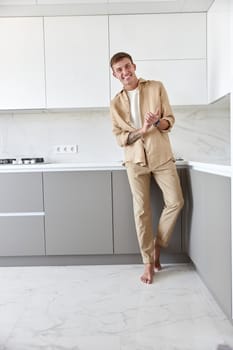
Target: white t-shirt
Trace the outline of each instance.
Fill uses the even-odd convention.
[[[130,102],[130,106],[131,120],[135,128],[138,129],[142,127],[142,123],[141,118],[139,100],[139,89],[137,88],[135,89],[127,92]]]

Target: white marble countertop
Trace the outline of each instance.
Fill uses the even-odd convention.
[[[9,165],[5,164],[0,166],[0,173],[11,172],[40,172],[63,171],[74,171],[79,170],[77,171],[94,170],[92,171],[101,170],[121,170],[125,169],[120,160],[115,162],[108,162],[102,163],[98,162],[74,163],[43,163],[23,165],[22,164],[18,165]],[[187,162],[183,161],[177,161],[176,163],[177,167],[183,167],[187,166]]]
[[[63,171],[74,171],[79,170],[77,171],[92,170],[94,171],[99,170],[117,170],[124,169],[124,168],[121,163],[122,162],[110,162],[102,163],[98,162],[76,163],[48,163],[44,162],[46,163],[30,164],[26,165],[22,164],[18,165],[0,165],[0,173],[4,172],[40,172]]]
[[[89,170],[93,171],[102,170],[121,170],[126,169],[119,160],[115,162],[108,162],[102,163],[98,162],[76,163],[46,163],[23,165],[0,165],[0,173],[6,173],[29,172],[35,172],[68,171],[84,171]],[[187,167],[195,170],[209,173],[224,176],[231,177],[231,166],[227,165],[223,165],[203,163],[190,161],[178,160],[176,162],[177,168],[183,168]]]
[[[232,173],[231,166],[229,165],[222,165],[209,163],[205,163],[190,161],[186,163],[188,163],[188,167],[195,170],[208,173],[222,176],[231,177],[231,171]]]

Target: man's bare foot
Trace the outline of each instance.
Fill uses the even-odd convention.
[[[157,272],[161,270],[162,269],[162,265],[161,267],[160,261],[156,261],[158,262],[155,262],[154,267],[154,271]]]
[[[162,268],[161,264],[160,263],[160,246],[155,244],[155,250],[154,257],[155,261],[154,266],[154,270],[157,272],[161,270]]]
[[[144,272],[142,276],[141,275],[141,280],[143,283],[150,284],[153,282],[154,268],[153,263],[149,264],[145,264],[144,267]]]

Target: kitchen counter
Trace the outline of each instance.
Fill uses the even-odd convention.
[[[98,162],[74,163],[44,163],[24,165],[0,165],[0,173],[9,173],[32,172],[43,172],[76,171],[82,171],[113,170],[122,170],[126,168],[122,164],[119,160],[118,162],[106,162],[102,163]],[[191,161],[177,160],[176,163],[177,168],[190,168],[195,170],[218,175],[229,177],[231,176],[231,165],[221,165],[217,164],[205,163]]]
[[[189,168],[195,170],[207,173],[212,174],[229,177],[231,177],[231,166],[229,165],[223,165],[208,163],[204,163],[198,162],[191,161],[187,162]]]
[[[121,170],[125,169],[125,168],[120,161],[118,162],[108,162],[102,163],[98,162],[76,163],[44,163],[34,164],[24,165],[26,164],[20,165],[0,165],[0,173],[35,172],[71,171],[85,171],[94,170],[92,171],[101,170]],[[186,167],[189,163],[185,161],[176,161],[177,167]]]

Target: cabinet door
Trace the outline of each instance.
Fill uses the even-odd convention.
[[[206,15],[203,13],[185,13],[181,14],[159,14],[137,15],[120,15],[110,16],[109,21],[110,43],[110,54],[120,51],[125,51],[130,53],[136,61],[146,60],[189,59],[195,59],[206,58]]]
[[[44,54],[43,31],[43,22],[42,18],[24,18],[0,18],[0,49],[1,53],[0,58],[0,97],[0,109],[16,109],[45,108],[45,90],[44,67]]]
[[[207,14],[207,27],[208,39],[207,43],[208,67],[208,102],[210,103],[231,92],[231,74],[230,76],[232,62],[231,57],[231,23],[233,14],[230,8],[230,0],[222,0],[220,1],[214,1],[210,9]]]
[[[126,171],[122,170],[118,171],[113,171],[112,174],[113,205],[113,219],[114,241],[114,254],[131,254],[140,253],[136,233],[135,225],[134,221],[133,208],[132,197]]]
[[[86,254],[112,254],[113,250],[112,237],[112,220],[111,197],[111,172],[105,171],[81,171],[79,172],[64,172],[44,173],[44,185],[45,219],[46,255]]]
[[[109,105],[109,73],[108,50],[108,21],[107,16],[73,16],[69,17],[47,17],[44,19],[45,23],[45,50],[46,72],[47,106],[49,108],[102,107]]]
[[[45,255],[44,236],[44,216],[43,203],[42,180],[42,173],[1,173],[0,178],[0,256],[17,256],[40,255]]]
[[[113,171],[112,174],[113,202],[113,217],[114,239],[114,254],[132,254],[139,253],[139,250],[137,238],[134,221],[132,197],[130,190],[126,171]],[[162,194],[155,182],[152,179],[151,188],[151,197],[152,215],[154,232],[156,232],[158,221],[163,205]],[[168,248],[166,248],[166,252],[182,252],[181,231],[181,214],[178,219],[172,236]]]
[[[146,79],[159,80],[163,82],[168,92],[171,105],[182,105],[203,104],[207,103],[206,61],[206,15],[198,13],[184,13],[182,14],[162,14],[140,15],[133,15],[111,16],[109,21],[110,35],[110,54],[112,55],[118,51],[125,51],[131,54],[136,64],[136,71],[138,76]],[[111,98],[122,88],[119,82],[115,78],[111,76]]]
[[[28,216],[24,215],[18,216],[4,216],[0,215],[0,256],[24,256],[45,255],[44,236],[44,216]]]
[[[231,296],[232,286],[232,273],[231,250],[231,182],[230,178],[201,172],[190,169],[191,196],[192,206],[192,211],[190,235],[188,243],[188,252],[203,279],[226,314],[231,317],[232,313],[231,306],[232,294]]]

